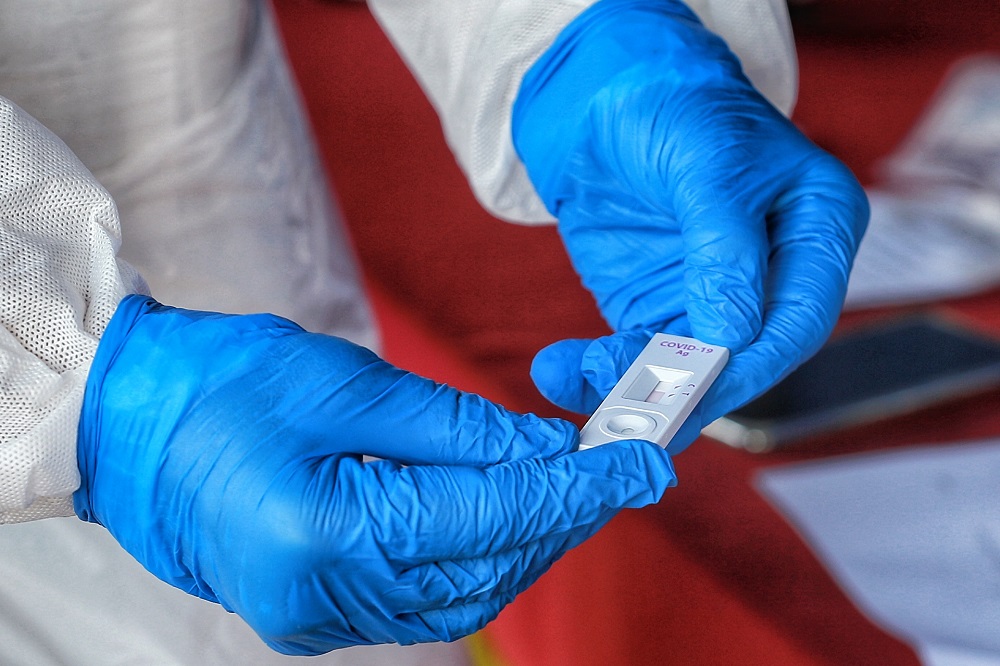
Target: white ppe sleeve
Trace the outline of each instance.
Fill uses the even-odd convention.
[[[73,513],[70,495],[80,485],[76,457],[76,431],[88,370],[99,338],[124,294],[146,290],[136,271],[115,259],[121,236],[117,211],[110,196],[63,143],[14,104],[0,97],[0,420],[0,524]]]
[[[416,76],[442,120],[445,136],[481,204],[497,217],[520,222],[553,221],[535,192],[513,147],[510,128],[511,110],[524,74],[570,22],[596,0],[369,0],[369,6]],[[796,96],[797,72],[793,40],[785,0],[688,0],[687,5],[698,14],[707,27],[723,37],[738,56],[749,79],[776,107],[789,114]]]
[[[361,288],[351,247],[333,205],[268,4],[258,0],[105,0],[68,4],[60,0],[0,0],[0,94],[17,104],[4,104],[0,137],[0,503],[0,524],[71,513],[70,496],[77,489],[76,431],[89,364],[109,318],[124,294],[148,291],[129,265],[138,268],[159,301],[180,307],[238,313],[267,311],[292,319],[310,330],[337,335],[370,347],[378,338]]]

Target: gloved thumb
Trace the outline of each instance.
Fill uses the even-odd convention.
[[[577,339],[562,340],[540,350],[533,361],[531,375],[540,392],[553,403],[567,410],[590,414],[596,409],[648,343],[655,332],[648,329],[622,332],[593,340]],[[670,453],[678,453],[696,439],[705,423],[703,405],[698,405],[672,439],[669,446]],[[685,334],[686,324],[682,319],[665,328],[665,332]]]
[[[591,413],[596,409],[652,337],[653,332],[645,330],[621,332],[594,340],[582,339],[570,339],[559,341],[540,350],[534,358],[531,369],[531,376],[536,386],[545,398],[562,408],[579,413]]]

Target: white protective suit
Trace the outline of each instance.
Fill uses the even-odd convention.
[[[260,0],[0,0],[0,95],[18,104],[0,103],[0,523],[25,523],[0,528],[0,664],[153,663],[175,664],[284,663],[289,659],[269,651],[240,620],[216,606],[170,588],[147,574],[99,527],[74,520],[36,520],[72,514],[71,496],[79,483],[75,451],[76,429],[87,372],[103,330],[123,295],[148,289],[160,300],[177,306],[235,312],[272,311],[319,330],[373,346],[377,339],[358,281],[353,257],[329,197],[266,2]],[[563,28],[593,0],[370,0],[371,8],[418,77],[442,118],[446,136],[482,204],[499,217],[526,222],[549,220],[514,152],[509,129],[511,108],[521,77]],[[794,50],[783,0],[697,0],[688,4],[738,53],[750,78],[780,108],[788,112],[795,98]],[[453,663],[454,654],[433,645],[386,655],[382,648],[337,651],[317,663]],[[27,114],[32,115],[69,145],[60,144]]]

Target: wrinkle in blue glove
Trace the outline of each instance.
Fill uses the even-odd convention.
[[[145,297],[126,297],[104,333],[88,379],[79,428],[78,458],[83,483],[73,499],[79,517],[102,524],[147,569],[167,583],[238,613],[272,648],[290,654],[316,654],[355,644],[452,640],[480,629],[564,553],[593,534],[620,509],[654,503],[675,480],[669,457],[656,447],[638,440],[575,453],[579,435],[571,423],[512,413],[476,395],[462,393],[390,366],[367,350],[337,338],[308,333],[292,323],[271,315],[234,316],[170,308]],[[365,463],[363,453],[381,459]]]
[[[734,355],[694,416],[707,423],[763,392],[817,350],[830,333],[842,306],[851,264],[867,222],[868,206],[862,190],[846,167],[810,142],[754,89],[724,42],[705,28],[683,3],[672,0],[600,0],[572,22],[525,75],[514,109],[513,139],[539,195],[559,221],[559,229],[572,262],[612,328],[621,333],[590,345],[565,340],[537,355],[532,373],[541,392],[563,408],[590,412],[615,383],[652,333],[659,331],[687,335],[728,347]],[[688,444],[674,439],[672,451]]]

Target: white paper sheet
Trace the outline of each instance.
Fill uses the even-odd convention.
[[[1000,284],[1000,121],[1000,58],[979,56],[960,61],[955,65],[921,119],[899,149],[882,163],[883,185],[868,192],[873,209],[868,233],[862,242],[848,289],[847,307],[858,308],[936,300],[969,295]]]
[[[799,532],[861,611],[878,625],[913,646],[925,664],[936,666],[1000,666],[1000,440],[958,445],[921,447],[887,453],[855,456],[767,470],[758,476],[758,488]]]
[[[872,214],[868,230],[861,244],[849,282],[846,308],[861,308],[929,301],[974,294],[1000,284],[1000,199],[988,194],[941,189],[923,196],[917,196],[873,190],[868,191]]]
[[[954,185],[1000,192],[1000,57],[993,55],[976,55],[958,61],[951,69],[920,119],[897,150],[883,162],[882,170],[888,181],[909,189]]]

